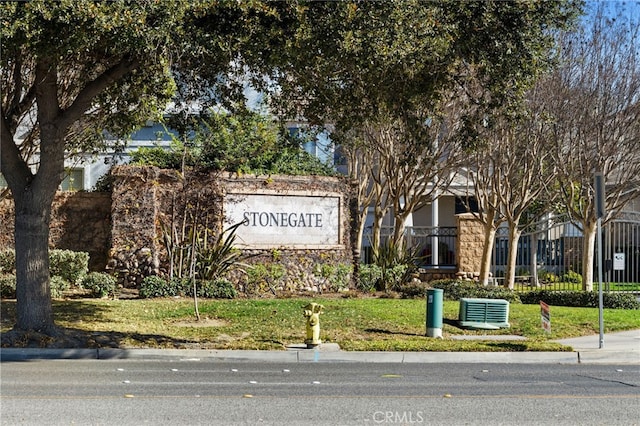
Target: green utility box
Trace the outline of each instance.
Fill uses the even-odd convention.
[[[461,297],[459,311],[459,323],[461,327],[476,329],[490,329],[509,328],[510,325],[508,321],[509,313],[509,302],[501,299],[463,298]]]
[[[426,317],[426,337],[433,337],[442,338],[443,310],[443,289],[428,289],[427,292]]]

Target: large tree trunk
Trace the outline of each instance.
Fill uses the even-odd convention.
[[[14,200],[16,209],[15,222],[15,232],[17,317],[16,329],[25,330],[32,330],[52,335],[55,331],[49,281],[49,256],[48,249],[50,217],[52,197],[47,197],[33,192],[32,188],[28,188],[23,192],[14,194]]]
[[[381,233],[384,217],[384,212],[376,207],[374,214],[374,219],[372,229],[372,239],[371,243],[372,249],[375,254],[379,253],[382,243]]]
[[[491,266],[492,255],[495,239],[496,230],[492,223],[488,223],[484,225],[484,242],[481,262],[480,267],[480,275],[479,279],[480,283],[484,286],[488,285],[489,281],[489,277]]]
[[[364,232],[368,210],[368,207],[364,207],[362,211],[358,213],[357,232],[354,250],[353,250],[358,262],[360,261],[362,251],[362,247]]]
[[[402,253],[405,247],[405,224],[408,217],[409,213],[403,213],[395,216],[394,221],[393,242],[394,246],[398,252],[398,254]]]
[[[49,278],[49,256],[48,252],[50,217],[54,196],[64,174],[65,139],[69,127],[77,116],[61,114],[57,94],[57,69],[47,60],[36,63],[36,78],[39,82],[36,87],[36,98],[38,105],[37,115],[40,132],[40,160],[37,173],[33,176],[24,163],[20,164],[16,158],[9,159],[16,167],[15,174],[9,179],[16,209],[15,216],[16,286],[17,308],[17,328],[26,331],[32,330],[51,335],[56,334],[53,316]]]
[[[582,287],[584,291],[593,291],[593,272],[594,258],[596,234],[597,233],[596,222],[591,222],[589,223],[583,224],[583,235],[582,262]]]
[[[494,246],[496,230],[495,221],[495,211],[487,212],[483,225],[484,225],[484,240],[482,256],[480,267],[480,272],[479,281],[484,286],[488,285],[491,266],[492,254]]]
[[[506,270],[505,277],[505,288],[513,289],[515,285],[516,265],[518,249],[518,244],[521,232],[518,228],[517,224],[509,224],[509,233],[508,254]]]

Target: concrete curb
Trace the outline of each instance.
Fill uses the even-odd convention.
[[[577,350],[579,362],[583,364],[621,364],[640,365],[640,350],[616,350],[582,349],[578,351]]]
[[[11,361],[92,359],[99,360],[133,359],[179,361],[193,361],[210,360],[217,361],[301,363],[318,362],[406,363],[423,363],[427,364],[442,363],[475,363],[494,364],[498,363],[579,364],[625,364],[640,365],[640,351],[604,351],[592,350],[568,352],[362,352],[303,350],[273,351],[249,350],[196,350],[162,349],[48,349],[4,348],[0,351],[0,361],[5,362]]]
[[[44,348],[40,349],[28,348],[2,348],[0,351],[0,361],[17,361],[40,360],[71,359],[98,359],[98,349],[58,349]]]

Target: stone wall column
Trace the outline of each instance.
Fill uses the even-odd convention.
[[[484,241],[484,231],[482,223],[471,213],[457,214],[458,236],[457,246],[458,272],[458,276],[471,279],[479,277]]]
[[[159,270],[159,252],[160,248],[155,226],[157,217],[156,191],[158,186],[157,182],[159,169],[152,167],[121,167],[113,167],[112,174],[114,179],[112,197],[112,242],[107,269],[116,274],[124,287],[133,287],[139,284],[144,277],[157,274]]]

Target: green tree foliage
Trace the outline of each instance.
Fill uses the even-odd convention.
[[[392,111],[407,119],[428,107],[435,115],[440,100],[455,86],[463,87],[466,95],[477,104],[502,105],[518,98],[552,62],[549,51],[554,45],[552,29],[568,26],[579,13],[582,1],[541,2],[532,0],[515,2],[495,1],[470,2],[409,0],[401,2],[304,2],[298,7],[300,24],[295,36],[287,45],[285,66],[276,69],[276,77],[286,101],[281,107],[295,114],[302,110],[306,118],[322,123],[329,119],[338,127],[351,127],[356,123],[376,118],[379,112]]]
[[[300,27],[282,54],[288,57],[273,76],[282,89],[274,102],[292,116],[302,116],[317,124],[330,122],[350,165],[349,176],[360,183],[360,212],[366,212],[371,206],[383,215],[391,206],[395,216],[397,236],[404,227],[404,221],[410,212],[421,207],[433,194],[445,189],[452,170],[456,169],[461,144],[474,147],[479,145],[478,128],[493,114],[505,109],[511,111],[518,108],[526,91],[553,63],[554,30],[569,26],[581,10],[581,1],[429,1],[411,0],[399,2],[304,2],[298,7]],[[377,163],[371,167],[361,166],[373,158]]]
[[[237,108],[234,113],[210,110],[182,132],[190,134],[181,141],[175,137],[169,150],[161,147],[141,148],[132,154],[132,163],[154,165],[158,167],[179,169],[184,166],[204,170],[227,171],[243,174],[279,174],[298,175],[303,174],[330,175],[335,172],[326,164],[302,149],[302,144],[315,137],[314,133],[293,133],[278,124],[275,119],[263,113]]]
[[[17,295],[17,329],[55,333],[49,284],[48,243],[51,203],[63,176],[65,155],[78,151],[93,152],[104,148],[103,129],[116,136],[127,136],[146,120],[158,117],[177,90],[184,100],[200,96],[218,100],[239,99],[243,85],[234,81],[234,76],[245,73],[251,60],[257,68],[272,61],[266,46],[278,52],[277,45],[288,39],[282,31],[288,23],[269,3],[260,1],[154,0],[93,2],[70,0],[52,1],[0,2],[0,36],[2,40],[2,54],[0,58],[1,98],[0,143],[0,166],[14,200],[16,208],[15,230]],[[283,4],[280,8],[284,14],[291,7]]]

